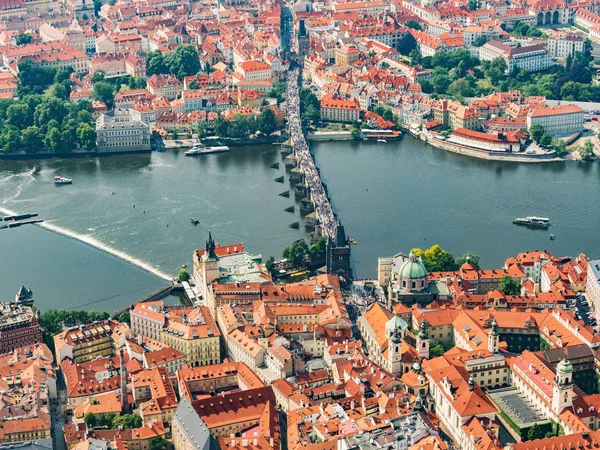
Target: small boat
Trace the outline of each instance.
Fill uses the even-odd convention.
[[[555,235],[554,234],[550,234],[550,240],[554,240],[555,239]]]
[[[59,176],[55,176],[54,179],[54,183],[57,185],[61,185],[72,184],[72,179],[66,178]]]
[[[513,222],[514,224],[526,226],[534,228],[548,228],[550,224],[550,218],[545,218],[533,216],[530,216],[525,218],[516,218]]]
[[[191,222],[195,225],[198,225],[200,223],[199,220],[195,219],[196,218],[191,218]]]
[[[357,245],[357,241],[354,239],[350,238],[349,241],[351,243],[355,245]]]
[[[384,139],[380,138],[381,139],[377,139],[377,142],[383,143],[387,143],[388,142]]]

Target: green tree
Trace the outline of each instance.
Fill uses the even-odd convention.
[[[275,130],[276,126],[276,118],[274,113],[271,108],[266,108],[261,111],[260,116],[258,120],[258,127],[259,131],[260,131],[268,136],[272,134]]]
[[[589,159],[593,158],[594,154],[594,145],[592,141],[591,140],[587,140],[579,152],[582,159]]]
[[[283,258],[287,259],[295,268],[304,267],[306,255],[307,256],[309,249],[307,244],[304,239],[300,239],[293,243],[292,245],[285,247],[282,253]]]
[[[91,82],[94,84],[98,82],[106,80],[105,79],[105,72],[101,70],[97,70],[99,71],[94,72],[91,78]]]
[[[457,97],[468,97],[474,95],[473,89],[471,87],[468,80],[463,78],[459,78],[451,83],[448,87],[447,92],[451,95]]]
[[[432,81],[434,92],[438,94],[445,94],[452,82],[450,78],[446,75],[441,75],[441,74],[433,77]]]
[[[414,20],[410,19],[412,20],[408,20],[405,24],[406,27],[418,30],[422,30],[421,24],[418,21]]]
[[[444,250],[437,244],[435,244],[424,252],[425,262],[426,267],[428,271],[432,272],[443,271],[450,271],[455,270],[456,266],[455,260],[451,253]]]
[[[186,282],[189,281],[190,277],[190,275],[186,268],[183,267],[179,270],[178,275],[178,281],[182,282]]]
[[[23,149],[28,153],[34,153],[40,150],[43,146],[43,139],[44,135],[42,129],[36,126],[31,126],[22,131],[21,140]]]
[[[103,4],[101,0],[95,0],[93,1],[94,7],[94,12],[97,17],[99,13]]]
[[[202,140],[203,139],[207,136],[206,126],[206,122],[204,120],[200,120],[199,122],[198,120],[197,129],[198,139]]]
[[[481,35],[483,36],[480,36],[473,41],[472,44],[475,47],[480,47],[486,44],[487,42],[487,38],[485,35]]]
[[[265,263],[265,267],[266,269],[269,273],[272,272],[275,266],[275,260],[273,256],[270,256]]]
[[[325,260],[326,248],[326,242],[324,238],[320,237],[316,242],[310,245],[308,252],[309,258],[312,263]]]
[[[504,275],[500,281],[498,285],[498,290],[505,295],[516,295],[520,294],[521,288],[521,284],[513,279],[508,275]]]
[[[199,56],[196,47],[192,45],[179,45],[174,51],[164,56],[164,62],[170,73],[174,74],[178,79],[182,80],[186,76],[197,74],[201,68]]]
[[[146,71],[148,76],[161,74],[165,74],[169,73],[169,69],[166,64],[164,56],[160,50],[156,50],[148,54],[146,61]]]
[[[397,50],[403,55],[408,56],[413,49],[417,48],[417,43],[414,37],[409,33],[407,33],[401,37],[397,44]]]
[[[543,429],[536,424],[538,423],[534,423],[529,430],[527,434],[527,439],[530,440],[535,440],[540,439],[544,437],[544,434]]]
[[[59,83],[55,83],[50,87],[49,91],[49,95],[57,98],[62,100],[66,100],[69,98],[70,90],[63,84]]]
[[[544,133],[541,137],[539,141],[539,144],[542,146],[547,147],[551,145],[552,144],[552,140],[551,136],[546,133]]]
[[[320,107],[316,107],[312,104],[310,104],[306,109],[302,115],[302,119],[306,121],[317,122],[320,120]]]
[[[65,117],[68,113],[68,109],[63,101],[57,98],[51,97],[46,99],[35,108],[34,117],[35,126],[36,125],[43,129],[47,126],[51,120],[55,120],[58,122],[62,122]]]
[[[117,320],[122,323],[125,323],[130,324],[130,312],[128,309],[117,316]]]
[[[469,260],[469,262],[475,269],[480,270],[480,256],[472,253],[466,253],[462,256],[457,258],[456,259],[455,263],[458,268],[460,267],[467,262],[467,257]]]
[[[222,137],[227,137],[228,135],[228,126],[229,128],[228,121],[226,121],[220,114],[215,121],[214,126],[214,131],[217,136]]]
[[[113,107],[115,94],[115,89],[114,85],[108,82],[104,81],[99,81],[93,85],[92,96],[93,98],[102,102],[106,104],[109,109]]]
[[[93,127],[86,123],[82,123],[77,129],[77,141],[84,150],[88,151],[92,151],[96,146],[96,132]]]
[[[479,0],[468,0],[467,6],[470,11],[471,9],[471,11],[480,9],[481,5],[481,4]]]
[[[568,154],[567,145],[565,141],[561,139],[554,139],[553,142],[553,147],[555,151],[557,156],[562,157],[566,156]]]
[[[97,419],[95,414],[91,412],[89,412],[85,415],[84,420],[85,423],[89,429],[94,429],[97,425]]]
[[[537,124],[532,124],[529,129],[529,134],[532,139],[536,142],[539,142],[541,138],[545,133],[545,131],[542,125],[535,123]]]
[[[140,428],[143,423],[142,419],[139,414],[135,413],[131,414],[126,414],[119,416],[113,418],[111,426],[112,426],[112,429],[125,429]]]
[[[4,132],[0,135],[0,144],[2,148],[5,153],[13,153],[20,149],[21,145],[21,135],[19,131],[12,126],[8,131]]]
[[[31,113],[28,106],[24,104],[15,103],[9,107],[6,112],[6,119],[8,124],[16,127],[20,129],[25,128],[31,124]]]
[[[166,450],[169,446],[169,442],[162,436],[156,436],[152,438],[151,438],[149,442],[149,450]]]
[[[32,38],[31,34],[27,33],[22,33],[17,35],[15,39],[16,45],[23,45],[28,44],[31,42]]]
[[[439,342],[435,340],[430,340],[429,353],[430,358],[433,358],[441,356],[445,353],[445,349],[443,345]]]
[[[200,88],[200,86],[197,80],[193,80],[188,84],[188,88],[192,90],[196,90]]]
[[[409,56],[411,61],[411,65],[415,66],[416,65],[421,64],[422,60],[421,54],[418,48],[414,48],[409,54]]]

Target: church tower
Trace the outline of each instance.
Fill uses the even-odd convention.
[[[401,342],[402,340],[400,332],[398,328],[395,328],[388,342],[388,369],[392,374],[396,375],[402,373],[401,354]]]
[[[203,290],[203,296],[206,302],[207,296],[208,286],[219,277],[219,257],[216,255],[215,250],[216,245],[214,240],[213,240],[211,232],[209,230],[209,236],[205,246],[205,251],[198,262],[198,269],[201,279],[201,286]]]
[[[573,365],[565,358],[558,363],[554,380],[553,388],[552,409],[556,414],[560,414],[564,409],[572,406],[572,401],[574,385],[573,380]]]
[[[427,321],[423,320],[420,325],[420,329],[416,341],[417,350],[419,358],[429,358],[429,347],[430,343],[428,331],[428,327],[429,325]]]
[[[498,327],[495,317],[492,323],[492,327],[490,332],[488,336],[488,350],[493,354],[498,353],[499,349],[499,336]]]

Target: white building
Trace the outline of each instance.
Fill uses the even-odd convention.
[[[479,51],[479,59],[490,61],[499,57],[505,59],[507,66],[507,73],[509,74],[517,67],[522,70],[531,72],[544,70],[549,68],[556,63],[546,48],[542,45],[535,45],[513,48],[497,41],[491,41],[482,46]]]
[[[529,112],[527,116],[527,126],[528,130],[534,124],[539,124],[543,126],[546,133],[553,137],[560,136],[566,136],[575,134],[581,132],[584,128],[584,111],[578,106],[570,104],[559,105],[553,106],[548,106],[537,108]]]
[[[589,303],[596,313],[597,317],[600,310],[600,259],[589,261],[588,266],[586,286],[586,296]]]
[[[97,143],[98,152],[126,152],[151,151],[150,132],[149,125],[142,120],[140,112],[134,110],[129,108],[117,108],[114,110],[103,114],[98,118],[96,123]]]
[[[548,30],[549,36],[547,42],[546,47],[551,56],[556,58],[565,59],[569,56],[574,57],[577,52],[582,53],[584,40],[583,35],[559,31]]]

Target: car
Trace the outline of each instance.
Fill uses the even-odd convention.
[[[592,120],[595,121],[599,121],[599,118],[597,117],[593,117]]]

